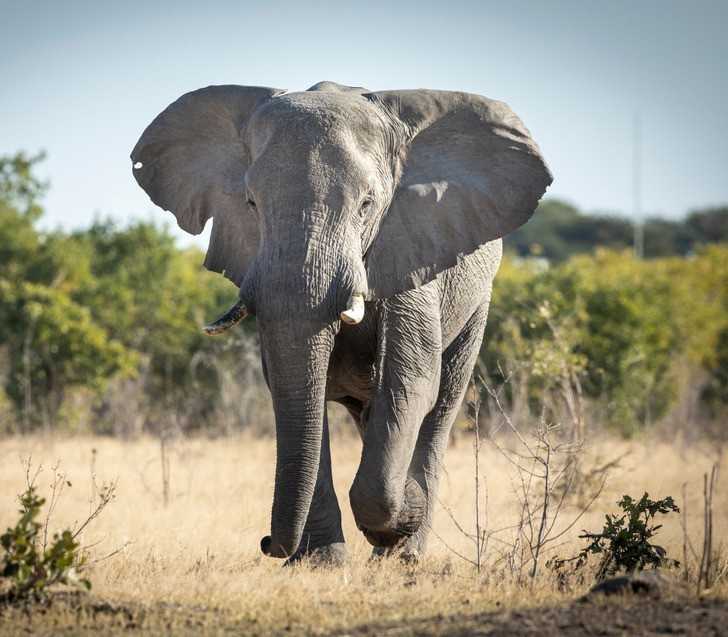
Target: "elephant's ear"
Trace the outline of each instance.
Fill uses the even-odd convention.
[[[401,176],[390,206],[366,255],[367,271],[371,296],[382,298],[425,284],[489,241],[503,236],[519,227],[530,218],[552,177],[528,131],[506,104],[475,95],[443,91],[413,90],[370,93],[365,96],[385,110],[401,131],[404,140]]]
[[[282,92],[272,88],[228,85],[207,87],[185,94],[160,113],[145,130],[131,153],[134,177],[155,204],[174,214],[180,227],[189,233],[200,234],[209,218],[213,217],[213,227],[205,263],[208,269],[222,273],[239,286],[250,263],[256,254],[259,240],[257,222],[246,210],[244,178],[248,160],[241,133],[249,117],[261,103]]]

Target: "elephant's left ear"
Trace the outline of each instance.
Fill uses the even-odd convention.
[[[271,88],[229,85],[204,88],[185,94],[160,113],[145,130],[131,153],[134,177],[156,205],[175,214],[179,227],[192,234],[200,234],[209,218],[213,217],[213,227],[205,264],[208,269],[223,273],[236,284],[240,285],[250,264],[257,252],[259,240],[257,222],[247,211],[245,196],[244,176],[248,166],[247,152],[241,134],[251,115],[260,105],[283,91]]]
[[[516,229],[530,218],[552,178],[536,144],[525,127],[507,105],[477,95],[443,91],[414,90],[370,93],[365,96],[384,110],[393,120],[404,138],[402,173],[397,190],[366,257],[367,270],[371,296],[381,298],[423,285],[489,241],[503,236]]]

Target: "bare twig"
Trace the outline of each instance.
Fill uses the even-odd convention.
[[[601,494],[606,483],[607,478],[605,476],[600,486],[591,499],[586,505],[581,507],[578,513],[562,531],[553,536],[548,537],[544,542],[544,544],[553,542],[559,539],[572,529],[581,518],[591,507]]]
[[[681,527],[683,535],[683,577],[686,582],[690,578],[689,555],[692,555],[694,561],[697,565],[700,561],[689,536],[688,527],[688,516],[687,493],[687,483],[682,483]]]
[[[106,555],[96,559],[92,561],[87,564],[89,566],[97,564],[107,560],[119,554],[125,550],[129,546],[134,543],[132,540],[127,541],[121,546]]]
[[[66,485],[70,486],[71,483],[66,479],[66,475],[58,471],[60,464],[60,459],[51,469],[54,476],[51,486],[51,494],[47,509],[43,527],[43,551],[47,549],[48,531],[49,523],[58,501]]]
[[[117,485],[117,480],[101,486],[98,490],[98,497],[99,499],[94,510],[89,515],[72,534],[73,538],[76,539],[95,518],[99,516],[106,506],[115,498]]]
[[[551,454],[552,450],[548,439],[544,436],[544,444],[546,456],[543,460],[544,471],[545,475],[543,490],[543,502],[541,518],[535,544],[535,549],[532,553],[533,557],[533,562],[531,572],[531,578],[535,577],[537,571],[540,552],[543,545],[544,533],[546,526],[550,500],[550,490],[551,486],[550,482]]]
[[[711,470],[709,479],[707,472],[704,476],[704,487],[703,491],[704,499],[704,522],[703,545],[697,581],[697,593],[700,594],[701,590],[710,588],[714,584],[713,551],[712,539],[713,533],[713,515],[712,506],[714,489],[718,471],[718,466],[714,463]]]
[[[26,490],[35,487],[38,476],[42,470],[43,466],[42,464],[39,464],[31,478],[32,464],[32,454],[23,459],[21,456],[20,461],[23,466],[24,466],[25,470]]]
[[[480,510],[480,492],[479,488],[480,466],[479,460],[480,442],[479,419],[480,400],[476,399],[473,403],[474,442],[475,476],[475,526],[476,570],[480,574],[481,566],[481,543]]]
[[[463,554],[458,551],[451,546],[432,528],[431,531],[441,542],[448,550],[461,559],[469,563],[473,566],[477,568],[477,562]]]
[[[162,477],[162,487],[163,503],[164,507],[167,507],[169,503],[170,483],[170,470],[169,457],[167,449],[168,435],[166,430],[160,434],[160,454]]]

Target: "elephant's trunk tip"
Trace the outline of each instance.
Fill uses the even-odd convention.
[[[361,322],[364,316],[365,307],[363,294],[353,294],[350,299],[347,309],[341,312],[340,317],[343,322],[350,325],[355,325]]]
[[[220,334],[236,325],[248,316],[248,312],[246,307],[242,300],[238,300],[228,311],[213,322],[207,325],[202,328],[205,333],[210,336]]]
[[[262,538],[260,542],[260,547],[263,554],[269,557],[278,558],[289,558],[294,552],[296,547],[291,547],[291,549],[287,551],[284,547],[279,544],[274,544],[271,536],[267,535]]]

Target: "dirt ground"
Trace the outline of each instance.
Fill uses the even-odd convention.
[[[728,600],[714,598],[676,597],[658,600],[631,595],[585,602],[579,600],[543,607],[431,616],[419,619],[369,623],[327,633],[315,631],[318,635],[403,637],[408,636],[448,636],[571,635],[726,635],[728,625]],[[117,634],[132,635],[155,634],[194,635],[284,635],[311,634],[310,627],[292,624],[275,628],[259,625],[254,620],[237,618],[220,609],[187,607],[171,604],[124,606],[71,594],[55,601],[49,607],[33,606],[0,609],[0,635],[68,635]]]
[[[437,617],[418,622],[376,626],[364,626],[347,633],[351,635],[373,635],[400,636],[411,635],[434,636],[447,635],[451,636],[482,635],[495,636],[522,635],[600,635],[662,635],[667,634],[690,635],[726,635],[728,631],[728,602],[724,600],[681,600],[659,601],[632,599],[585,603],[575,602],[552,607],[484,613],[466,616]]]

